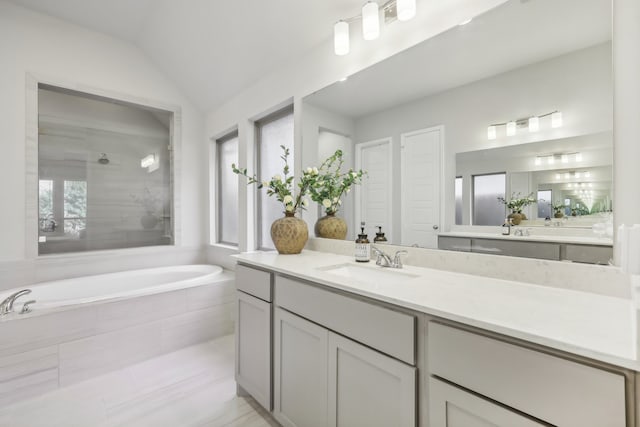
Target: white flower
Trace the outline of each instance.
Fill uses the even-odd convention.
[[[313,173],[313,169],[311,167],[307,167],[306,172],[307,174],[311,174]]]
[[[314,175],[318,175],[319,171],[318,171],[317,167],[313,167],[312,170],[312,171]]]
[[[324,182],[325,181],[321,180],[317,182],[318,186],[320,186],[324,185]]]
[[[352,190],[349,188],[348,188],[346,189],[346,193],[348,193]]]
[[[338,201],[338,197],[334,197],[333,199],[333,203],[337,203]]]
[[[273,176],[272,180],[275,181],[281,181],[282,179],[280,175],[278,174],[277,174]]]
[[[350,171],[351,176],[354,178],[358,177],[357,176],[357,173],[352,171],[351,173]]]
[[[262,182],[262,184],[264,187],[268,187],[269,185],[269,181],[266,181],[266,180]]]
[[[338,205],[341,205],[341,200],[338,200],[337,204],[338,202]]]
[[[325,199],[322,201],[322,205],[326,208],[330,208],[332,204],[330,200],[329,199]]]
[[[309,203],[308,199],[303,199],[302,202],[302,206],[306,207],[310,204]]]
[[[285,195],[283,199],[283,202],[287,205],[291,204],[293,201],[293,197],[290,195]]]
[[[290,204],[285,206],[285,210],[288,212],[292,212],[294,208],[293,209],[293,205]]]

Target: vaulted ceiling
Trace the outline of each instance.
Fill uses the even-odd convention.
[[[332,24],[338,20],[358,14],[363,0],[224,0],[54,0],[9,0],[16,4],[134,43],[203,111],[211,110],[263,76],[279,68],[296,57],[326,41],[332,36]]]

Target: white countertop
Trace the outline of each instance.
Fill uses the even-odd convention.
[[[240,262],[296,277],[439,317],[462,323],[634,370],[640,371],[640,364],[635,357],[635,309],[632,300],[599,295],[577,291],[411,266],[406,266],[396,272],[418,276],[411,278],[404,277],[396,284],[384,279],[361,281],[332,274],[324,270],[328,267],[347,263],[374,269],[381,269],[373,263],[356,263],[352,257],[304,250],[300,255],[280,255],[274,252],[257,252],[234,255]],[[385,269],[385,272],[393,273],[394,269]]]
[[[512,233],[508,235],[504,235],[497,233],[478,232],[456,231],[439,233],[439,236],[448,237],[457,237],[476,238],[525,241],[563,243],[592,245],[605,246],[613,246],[613,240],[607,237],[587,236],[556,235],[538,234],[532,234],[528,236],[515,236],[512,229]]]

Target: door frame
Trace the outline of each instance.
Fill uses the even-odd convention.
[[[445,181],[444,177],[445,159],[444,153],[445,125],[437,125],[431,127],[419,129],[414,131],[406,132],[400,134],[400,148],[401,153],[400,166],[401,173],[400,180],[400,189],[407,180],[405,169],[406,157],[405,150],[403,150],[404,145],[407,138],[416,135],[434,131],[438,131],[440,136],[439,143],[439,157],[438,161],[440,168],[438,187],[439,191],[439,211],[438,232],[443,232],[444,228],[443,224],[445,220]],[[400,231],[400,245],[404,240],[403,225],[405,221],[407,200],[402,191],[400,191],[401,220]]]
[[[388,167],[390,172],[387,188],[387,197],[389,201],[387,208],[387,213],[389,220],[389,227],[385,232],[390,242],[392,241],[394,224],[393,223],[393,172],[393,140],[391,136],[382,138],[361,143],[355,144],[355,170],[362,170],[362,150],[373,146],[386,144],[387,148]],[[362,198],[362,191],[360,186],[355,186],[355,205],[353,222],[357,232],[360,227],[360,220],[357,218],[362,218],[361,206]]]

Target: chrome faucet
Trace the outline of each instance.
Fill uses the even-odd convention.
[[[0,316],[3,316],[13,312],[13,307],[16,300],[21,296],[28,294],[32,292],[30,289],[25,289],[14,293],[8,296],[0,305]]]
[[[402,268],[403,266],[400,255],[408,253],[406,250],[400,250],[396,252],[393,261],[390,256],[378,248],[372,245],[371,247],[375,254],[377,255],[376,264],[382,267],[398,268]]]

